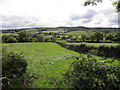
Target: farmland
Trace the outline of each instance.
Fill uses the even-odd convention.
[[[117,30],[116,29],[113,36],[111,33],[115,30],[97,30],[88,29],[82,30],[85,28],[66,28],[60,27],[62,28],[35,28],[31,29],[15,30],[9,30],[3,31],[2,41],[4,46],[7,48],[7,52],[22,53],[27,63],[27,70],[29,74],[33,74],[35,75],[35,79],[31,86],[33,88],[56,88],[55,83],[61,81],[64,77],[64,72],[65,74],[73,62],[75,62],[82,59],[84,60],[91,58],[92,60],[96,60],[99,62],[111,62],[104,65],[113,65],[118,67],[120,63],[119,58],[119,49],[120,51],[119,42],[119,34]],[[68,86],[65,87],[69,88]],[[61,86],[62,87],[65,85]]]
[[[79,36],[84,35],[90,35],[94,32],[91,30],[87,30],[89,31],[74,31],[66,33],[66,34],[71,35],[75,35]]]
[[[27,68],[29,69],[30,73],[33,73],[39,76],[38,79],[35,80],[34,85],[35,85],[40,88],[54,88],[54,85],[49,84],[47,83],[52,82],[52,80],[56,79],[60,80],[62,79],[62,75],[61,74],[65,72],[73,61],[74,61],[76,56],[86,57],[86,55],[82,54],[80,55],[77,53],[73,51],[68,50],[60,46],[55,43],[12,43],[10,44],[4,44],[6,45],[3,45],[7,47],[9,51],[15,51],[16,53],[20,53],[22,52],[25,57],[25,59],[26,59],[28,63],[28,67]],[[102,57],[95,56],[93,56],[99,60],[102,60]],[[118,65],[119,64],[118,60],[115,60],[114,65]],[[111,59],[106,59],[106,61],[109,60]],[[67,59],[68,58],[70,59]],[[41,77],[42,76],[44,77]]]
[[[66,68],[67,70],[68,68],[72,62],[74,60],[71,58],[77,55],[79,55],[79,54],[73,51],[68,50],[54,43],[16,43],[14,44],[4,45],[7,46],[9,51],[15,51],[16,53],[20,53],[22,52],[25,57],[25,59],[26,59],[28,63],[28,67],[26,68],[30,69],[30,72],[36,74],[43,76],[44,76],[44,78],[40,77],[39,78],[39,79],[35,81],[35,84],[39,87],[44,88],[51,87],[46,84],[43,83],[47,80],[47,81],[49,80],[45,78],[48,77],[51,79],[53,78],[56,79],[54,78],[60,79],[61,77],[61,73],[65,72]],[[72,57],[68,60],[66,58],[68,57]],[[44,67],[45,65],[45,69]]]
[[[79,45],[84,44],[88,46],[92,46],[96,47],[103,46],[109,46],[107,47],[119,45],[119,43],[88,43],[82,42],[84,43],[67,43],[65,44],[72,45]]]

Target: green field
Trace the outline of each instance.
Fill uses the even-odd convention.
[[[71,35],[75,35],[79,36],[84,35],[89,35],[93,34],[93,31],[89,30],[91,31],[72,31],[65,34]]]
[[[33,73],[38,75],[38,79],[35,80],[34,85],[35,85],[39,88],[54,88],[54,85],[46,83],[46,82],[50,82],[52,83],[55,79],[57,80],[61,80],[62,76],[62,72],[63,73],[67,70],[70,65],[75,59],[74,57],[80,55],[77,52],[71,51],[64,48],[55,43],[11,43],[7,44],[3,44],[8,48],[9,51],[13,51],[17,53],[23,53],[23,56],[25,56],[25,60],[26,59],[28,63],[28,67],[27,68],[29,69],[30,73]],[[101,60],[102,58],[103,57],[94,56],[96,59]],[[116,59],[114,63],[114,65],[118,65],[118,61]],[[86,55],[82,54],[81,53],[81,57],[86,57]],[[107,59],[105,60],[109,60],[111,59]]]
[[[97,47],[104,45],[102,46],[115,46],[119,44],[120,43],[88,43],[82,42],[84,43],[67,43],[65,44],[77,45],[86,44],[84,45]]]
[[[31,73],[37,74],[45,77],[47,77],[46,78],[38,77],[40,78],[37,80],[36,80],[35,84],[40,87],[42,88],[53,87],[48,85],[49,84],[44,84],[44,82],[52,80],[51,79],[51,78],[55,78],[60,79],[62,75],[60,74],[66,71],[65,70],[69,67],[69,66],[73,60],[72,58],[68,60],[65,58],[75,56],[79,54],[73,51],[68,50],[64,48],[63,48],[55,43],[16,43],[12,44],[6,44],[7,48],[8,46],[9,51],[13,51],[19,53],[21,53],[22,52],[25,57],[26,61],[27,59],[28,64],[28,68],[29,68]],[[46,79],[48,76],[49,78],[50,76],[50,80]]]
[[[42,31],[42,33],[63,33],[65,31]]]

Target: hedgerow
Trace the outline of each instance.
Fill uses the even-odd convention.
[[[101,61],[101,62],[94,58],[89,55],[85,58],[79,58],[79,60],[74,61],[69,68],[63,75],[64,79],[59,82],[56,83],[56,87],[59,88],[72,88],[76,89],[79,88],[81,90],[119,90],[120,86],[120,67],[118,66],[111,65],[107,65],[108,62]]]

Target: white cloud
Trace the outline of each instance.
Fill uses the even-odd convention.
[[[0,23],[1,29],[6,28],[11,28],[30,27],[48,27],[68,26],[86,26],[97,27],[95,26],[102,27],[113,26],[117,26],[115,22],[117,21],[116,16],[111,17],[113,16],[111,15],[116,15],[116,13],[114,8],[112,5],[110,0],[103,0],[104,2],[99,4],[96,6],[89,6],[85,7],[83,6],[84,0],[0,0],[0,19],[2,23]]]

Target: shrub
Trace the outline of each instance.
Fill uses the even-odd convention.
[[[98,51],[97,55],[100,56],[108,57],[112,57],[120,59],[120,54],[119,56],[120,49],[120,45],[115,45],[117,46],[100,46],[98,47]]]
[[[29,83],[33,83],[29,80],[34,76],[31,75],[30,77],[29,73],[26,72],[27,64],[26,60],[24,58],[21,54],[13,53],[14,52],[9,52],[4,48],[3,47],[2,54],[2,79],[3,77],[2,83],[2,87],[5,88],[16,88],[27,87],[31,84]],[[26,81],[27,79],[27,83]]]
[[[10,35],[3,35],[2,38],[2,42],[5,43],[14,43],[18,41],[13,37]]]
[[[111,65],[106,65],[106,62],[99,62],[95,59],[88,55],[88,57],[87,58],[83,58],[80,60],[74,61],[66,73],[63,74],[64,78],[61,82],[57,83],[57,87],[60,88],[62,86],[69,88],[75,88],[75,89],[79,88],[81,90],[109,90],[113,89],[118,90],[120,87],[119,85],[120,81],[120,70],[119,72],[120,67]]]
[[[18,36],[18,41],[21,42],[29,42],[30,41],[29,38],[30,40],[30,36],[29,32],[25,31],[20,31],[19,35]]]
[[[45,41],[45,37],[44,39],[43,35],[38,34],[36,38],[38,39],[38,42],[44,42]]]

